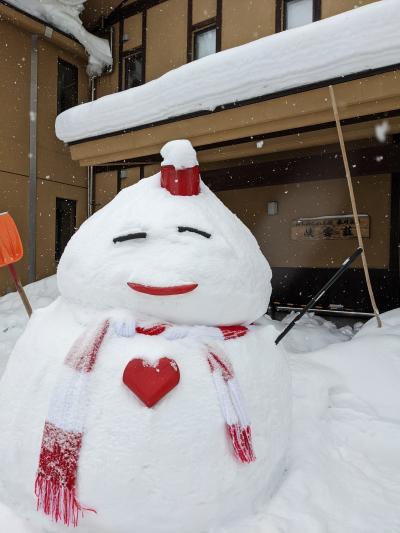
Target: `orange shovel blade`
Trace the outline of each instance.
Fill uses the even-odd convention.
[[[16,225],[13,219],[9,213],[2,213],[0,216],[0,268],[18,261],[23,257],[23,248],[20,236]]]

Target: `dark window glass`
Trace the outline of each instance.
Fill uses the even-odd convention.
[[[216,53],[216,27],[210,27],[203,30],[200,30],[194,33],[194,59],[199,59],[206,56]]]
[[[58,262],[68,242],[76,230],[76,201],[68,199],[58,198],[56,200],[56,235],[55,256],[55,260]]]
[[[141,85],[143,82],[143,51],[139,51],[128,55],[124,59],[125,83],[125,89],[127,89]]]
[[[305,25],[313,22],[313,0],[285,0],[285,4],[284,7],[285,11],[285,15],[284,19],[285,21],[283,30],[289,29]]]
[[[58,62],[58,89],[57,112],[58,114],[74,106],[78,105],[78,71],[77,67],[63,60],[59,59]]]

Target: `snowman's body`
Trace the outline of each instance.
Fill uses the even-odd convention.
[[[121,336],[111,319],[111,326],[101,347],[88,389],[90,400],[85,407],[85,432],[79,459],[77,489],[80,504],[97,512],[85,512],[77,529],[89,533],[203,533],[252,513],[275,489],[284,471],[290,424],[290,397],[288,372],[284,359],[273,343],[277,333],[272,323],[264,319],[249,327],[247,334],[237,339],[222,340],[190,335],[196,328],[190,327],[182,338],[139,333]],[[130,216],[119,196],[114,205],[122,227],[106,228],[99,213],[98,232],[90,231],[72,243],[60,271],[61,297],[49,307],[35,313],[14,351],[0,386],[0,479],[6,489],[1,496],[44,531],[62,531],[65,527],[36,511],[34,489],[44,425],[60,371],[69,348],[90,321],[125,312],[125,322],[146,316],[148,321],[215,326],[255,322],[268,296],[264,294],[269,272],[263,277],[258,274],[266,269],[261,259],[248,257],[254,242],[241,238],[239,220],[229,219],[237,227],[233,234],[243,246],[232,253],[219,216],[213,228],[212,209],[201,218],[202,211],[191,213],[190,225],[213,235],[214,241],[201,235],[179,236],[171,232],[171,220],[179,227],[190,227],[179,204],[162,217],[154,212],[155,224],[146,213],[150,207],[139,203]],[[256,462],[241,464],[233,455],[207,359],[209,347],[230,360],[240,385],[251,422]],[[126,365],[136,356],[154,364],[162,357],[170,357],[180,369],[180,383],[150,410],[121,381]],[[162,275],[146,258],[138,243],[112,242],[114,237],[137,229],[138,220],[147,233],[156,235],[155,242],[140,243],[159,250],[164,269]],[[188,294],[161,296],[133,292],[118,280],[160,284],[165,276],[172,286],[188,286],[195,281],[197,289]],[[227,294],[224,278],[238,279],[237,265],[248,265],[237,295]],[[110,247],[119,259],[113,271],[107,268],[106,248]],[[155,178],[138,186],[144,191],[148,188],[155,194],[169,194],[155,187]],[[192,254],[190,238],[199,239],[198,256]],[[126,255],[136,252],[135,261],[127,265]],[[166,241],[175,252],[170,256],[161,240]],[[192,255],[195,265],[188,267],[185,258]],[[129,296],[136,296],[135,305],[129,306]],[[183,259],[182,268],[176,268],[180,255]],[[213,202],[212,194],[203,189],[203,193]],[[217,199],[213,205],[218,212],[220,205]],[[224,291],[228,308],[224,311]],[[92,248],[101,250],[93,257]],[[207,263],[212,276],[208,281]],[[207,259],[206,244],[210,245]]]

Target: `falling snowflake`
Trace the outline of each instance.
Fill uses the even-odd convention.
[[[390,125],[387,120],[386,120],[381,123],[376,125],[375,126],[375,135],[378,141],[382,143],[386,142],[386,137],[390,130]]]

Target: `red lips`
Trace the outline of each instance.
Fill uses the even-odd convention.
[[[140,284],[136,283],[128,282],[128,286],[134,290],[141,293],[157,296],[167,296],[184,294],[192,291],[197,288],[198,284],[188,284],[175,286],[161,287],[145,285]]]

